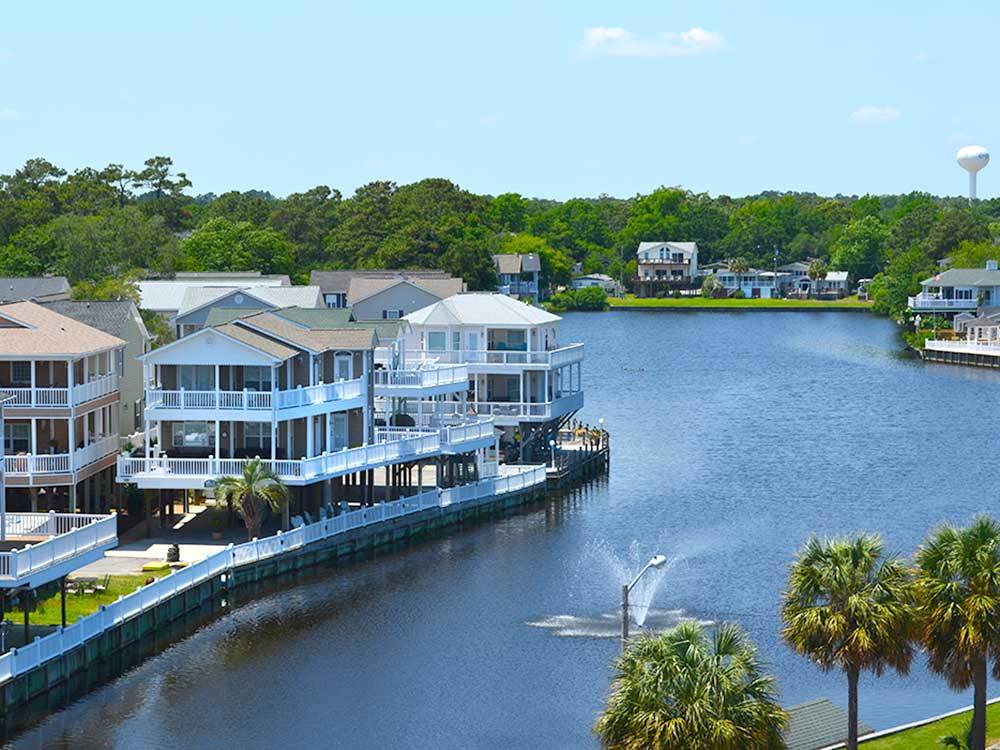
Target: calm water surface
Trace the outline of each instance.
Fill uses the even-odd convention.
[[[247,605],[53,716],[10,743],[15,748],[452,748],[595,748],[589,729],[606,693],[616,641],[596,633],[613,631],[619,584],[598,561],[595,546],[684,555],[660,587],[651,621],[666,623],[679,616],[739,622],[750,631],[779,680],[785,704],[826,696],[843,705],[846,686],[839,674],[823,675],[780,644],[777,608],[789,558],[810,532],[880,531],[894,549],[908,554],[936,522],[997,509],[996,444],[1000,373],[923,364],[901,358],[894,325],[860,314],[623,312],[566,316],[563,339],[587,342],[585,418],[604,417],[614,437],[611,479],[540,509],[330,573]],[[863,682],[861,718],[883,728],[967,704],[970,696],[952,692],[920,665],[911,676]],[[564,624],[562,631],[536,624]]]

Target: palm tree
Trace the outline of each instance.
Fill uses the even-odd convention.
[[[990,517],[981,516],[964,528],[944,526],[933,532],[916,554],[919,632],[920,640],[928,655],[930,669],[945,677],[953,689],[967,689],[970,685],[975,688],[970,750],[984,750],[986,738],[987,667],[992,660],[993,677],[1000,679],[1000,525]]]
[[[751,267],[747,259],[742,257],[737,257],[729,261],[729,271],[736,276],[736,290],[741,292],[741,277],[749,272]]]
[[[216,487],[216,498],[233,505],[246,524],[249,540],[258,537],[265,505],[277,512],[287,502],[288,492],[275,473],[268,468],[258,457],[247,462],[244,467],[242,477],[225,476],[218,479]]]
[[[913,657],[912,637],[914,633],[915,611],[911,576],[905,565],[893,556],[886,556],[881,539],[876,535],[860,535],[850,538],[829,540],[809,539],[792,565],[783,607],[783,638],[796,652],[812,658],[824,672],[837,667],[846,673],[848,681],[848,750],[856,750],[858,735],[858,681],[861,670],[869,670],[880,676],[887,667],[906,675]]]
[[[807,271],[807,275],[811,282],[809,296],[812,297],[812,289],[818,281],[826,278],[829,269],[826,263],[822,260],[818,259],[814,259],[809,264]]]
[[[763,673],[755,648],[740,629],[733,625],[721,625],[710,637],[697,623],[685,623],[669,632],[637,638],[615,662],[617,673],[605,710],[593,727],[605,749],[612,750],[769,750],[785,747],[781,733],[788,717],[777,702],[774,678]]]

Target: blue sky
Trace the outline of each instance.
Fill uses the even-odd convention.
[[[986,38],[1000,20],[1000,5],[987,3],[802,2],[506,2],[181,2],[168,3],[59,2],[7,4],[0,25],[0,172],[9,173],[27,158],[42,155],[67,168],[120,162],[138,167],[151,154],[167,154],[193,179],[195,192],[261,188],[282,195],[323,183],[348,193],[369,180],[447,177],[476,192],[564,198],[605,193],[626,197],[665,184],[736,196],[768,189],[841,193],[928,191],[940,194],[964,194],[967,182],[953,155],[966,142],[999,148],[1000,98],[994,96],[997,55]],[[1000,196],[1000,165],[979,175],[980,197]]]

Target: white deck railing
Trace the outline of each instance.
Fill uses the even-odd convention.
[[[296,460],[280,459],[261,459],[282,481],[301,481],[326,475],[334,476],[406,460],[413,460],[438,453],[440,449],[440,437],[437,432],[408,431],[404,434],[384,431],[376,436],[382,440],[375,443],[322,454],[318,456]],[[117,472],[120,479],[136,479],[144,477],[189,477],[207,480],[223,476],[239,476],[250,459],[204,458],[171,458],[167,456],[153,458],[118,456]]]
[[[497,496],[544,484],[546,477],[545,466],[512,467],[503,475],[482,480],[474,484],[441,491],[435,489],[399,500],[361,508],[294,529],[289,532],[228,547],[131,593],[68,626],[0,656],[0,684],[34,669],[40,665],[69,651],[123,622],[151,609],[170,598],[224,573],[230,573],[236,567],[287,553],[351,530],[439,507],[447,507],[492,495]]]
[[[119,377],[115,372],[97,378],[87,383],[74,386],[72,390],[73,397],[70,401],[70,390],[65,387],[14,387],[0,386],[0,394],[13,395],[13,400],[5,404],[5,407],[40,407],[45,408],[64,407],[82,404],[118,390],[119,386]]]
[[[422,388],[458,384],[464,384],[468,382],[468,367],[462,363],[453,365],[435,366],[417,368],[392,370],[380,369],[374,371],[374,386],[379,387],[389,388],[398,387],[418,387]]]
[[[239,391],[215,390],[166,390],[158,388],[146,388],[147,402],[151,408],[186,410],[206,409],[213,410],[267,411],[273,408],[283,409],[357,398],[363,393],[363,380],[354,379],[284,390],[266,391],[243,390]]]
[[[51,514],[11,514],[7,516],[7,523],[21,524],[23,529],[32,523],[26,516],[44,517],[45,528],[39,533],[52,535],[44,541],[8,552],[0,552],[0,579],[21,579],[115,540],[117,536],[117,515]],[[43,521],[40,517],[35,531],[20,533],[37,533]],[[13,535],[14,531],[8,530],[8,534]]]
[[[927,339],[925,342],[925,348],[934,351],[944,351],[974,354],[987,354],[996,356],[1000,354],[1000,344],[995,344],[981,343],[965,340],[943,340]]]
[[[912,309],[944,309],[949,310],[953,309],[970,310],[975,310],[978,306],[978,301],[975,299],[943,299],[934,295],[920,294],[914,297],[908,297],[908,306]]]
[[[443,351],[413,350],[405,353],[404,359],[407,363],[430,360],[445,364],[502,365],[529,365],[555,367],[560,367],[582,361],[584,357],[584,343],[576,343],[550,350],[540,351],[512,350],[451,350]]]
[[[116,435],[99,438],[88,446],[76,450],[72,453],[48,454],[4,456],[4,468],[6,473],[15,476],[27,476],[45,474],[64,474],[83,468],[119,450],[119,439]]]

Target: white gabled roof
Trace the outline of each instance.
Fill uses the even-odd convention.
[[[525,304],[506,295],[491,293],[467,293],[452,296],[416,311],[404,317],[413,325],[435,326],[462,325],[481,325],[497,327],[530,327],[558,322],[562,318],[536,307]]]

